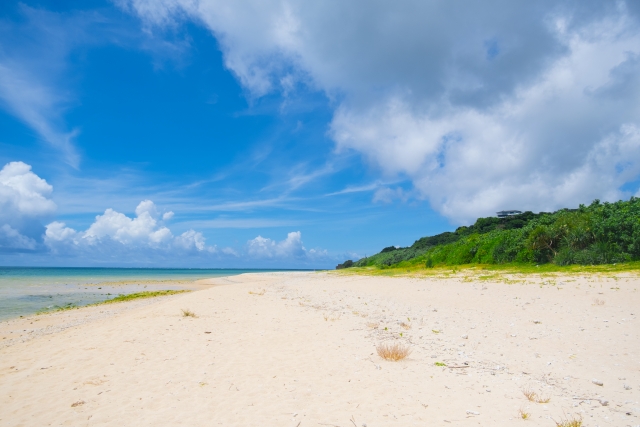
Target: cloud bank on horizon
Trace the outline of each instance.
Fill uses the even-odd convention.
[[[50,197],[54,188],[33,172],[30,165],[20,162],[11,162],[0,169],[0,253],[31,253],[71,260],[75,258],[103,265],[125,265],[133,259],[136,264],[155,263],[165,258],[176,264],[186,261],[192,262],[194,257],[204,263],[221,260],[231,264],[261,263],[265,265],[296,259],[302,266],[306,263],[333,261],[326,251],[304,248],[300,231],[289,233],[286,239],[279,242],[260,236],[248,241],[242,250],[207,245],[203,234],[192,229],[174,236],[166,223],[175,216],[171,210],[161,213],[151,200],[143,200],[136,206],[134,218],[109,208],[102,215],[98,215],[86,231],[77,231],[58,221],[47,222],[55,213],[57,207]]]
[[[631,196],[635,190],[624,186],[637,181],[640,171],[640,7],[637,1],[559,1],[517,2],[493,0],[480,3],[407,1],[399,3],[279,0],[232,2],[220,0],[117,0],[116,5],[140,17],[147,31],[159,35],[189,20],[208,28],[221,46],[225,63],[252,98],[279,92],[285,99],[296,91],[315,90],[325,93],[335,105],[328,131],[338,150],[355,150],[385,175],[409,178],[418,198],[426,198],[434,209],[460,225],[510,205],[522,210],[552,210],[596,199],[615,200]],[[396,189],[380,189],[375,196],[379,202],[407,197]]]

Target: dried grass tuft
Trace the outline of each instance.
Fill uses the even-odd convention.
[[[529,401],[542,404],[551,402],[550,401],[550,397],[546,396],[544,397],[540,396],[535,392],[528,388],[522,391],[524,395]]]
[[[537,403],[541,404],[545,404],[550,402],[550,397],[547,396],[545,397],[538,396],[535,401]]]
[[[411,329],[411,325],[404,322],[401,322],[400,325],[402,328],[407,329],[405,330]]]
[[[566,418],[559,421],[553,421],[555,422],[557,427],[581,427],[582,425],[582,418],[573,416],[570,418]]]
[[[265,289],[263,289],[259,291],[249,291],[248,293],[253,295],[257,295],[260,296],[265,294]]]
[[[535,392],[530,389],[527,388],[522,391],[525,397],[530,401],[535,402],[537,395]]]
[[[337,315],[333,314],[324,313],[323,316],[325,321],[335,321],[340,319],[341,315],[339,312]]]
[[[376,348],[377,352],[379,356],[386,360],[393,361],[399,361],[404,359],[411,353],[411,349],[407,346],[401,343],[396,343],[392,344],[386,343],[380,343]]]
[[[379,323],[369,322],[367,322],[366,325],[369,328],[374,329],[378,329],[379,325]]]
[[[196,314],[188,309],[181,309],[183,317],[191,317],[196,318],[197,316]]]

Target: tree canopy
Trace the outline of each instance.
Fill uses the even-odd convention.
[[[485,264],[526,263],[567,265],[574,264],[591,265],[634,261],[640,259],[640,198],[633,197],[629,200],[609,203],[596,200],[587,206],[582,205],[577,209],[564,209],[551,213],[538,213],[528,212],[503,218],[492,217],[480,218],[471,226],[460,227],[456,230],[418,239],[408,248],[387,247],[377,254],[351,263],[354,267],[375,266],[383,268],[403,263],[413,264],[422,263],[427,266],[479,263]],[[342,268],[348,268],[345,262]]]

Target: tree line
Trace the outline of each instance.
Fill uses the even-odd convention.
[[[440,265],[524,263],[568,265],[575,264],[590,265],[616,263],[640,260],[640,198],[633,197],[629,200],[610,203],[596,200],[587,206],[581,204],[578,209],[564,209],[550,213],[544,212],[538,213],[528,212],[504,218],[491,217],[478,219],[472,226],[458,228],[455,232],[447,232],[419,239],[413,245],[404,248],[386,247],[380,253],[354,262],[349,260],[339,266],[340,268],[374,266],[382,268],[423,263],[426,268]]]

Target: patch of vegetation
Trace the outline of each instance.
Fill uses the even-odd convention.
[[[524,395],[529,401],[542,404],[551,402],[550,401],[550,397],[542,397],[540,396],[535,392],[530,389],[526,389],[522,391]]]
[[[113,303],[129,301],[136,299],[142,299],[183,293],[191,291],[188,290],[162,290],[158,291],[146,291],[124,295],[120,295],[117,297],[91,305],[109,304]]]
[[[188,309],[181,309],[183,318],[184,317],[191,317],[196,318],[197,316],[194,312]]]
[[[562,419],[559,421],[553,421],[555,422],[557,427],[581,427],[582,425],[582,418],[580,417],[574,417],[576,416],[568,418]]]
[[[531,414],[527,412],[523,409],[521,409],[523,408],[519,409],[518,414],[521,419],[526,420],[530,418]]]
[[[50,309],[44,309],[37,312],[37,315],[55,312],[63,311],[85,307],[95,306],[114,303],[123,302],[139,299],[151,298],[156,297],[176,294],[190,292],[190,290],[162,290],[158,291],[146,291],[124,295],[120,295],[114,298],[99,302],[83,306],[79,306],[73,303],[69,303],[63,306],[55,306]]]
[[[348,260],[341,264],[338,264],[336,267],[337,271],[339,269],[349,268],[353,266],[354,264],[355,263],[351,260]]]
[[[405,359],[411,352],[410,348],[404,344],[398,343],[391,344],[385,343],[377,345],[376,350],[379,356],[386,360],[393,361],[399,361]]]
[[[536,213],[528,212],[504,218],[491,217],[479,219],[470,227],[460,227],[454,232],[447,232],[417,240],[412,246],[404,248],[386,247],[378,254],[353,262],[349,260],[339,268],[372,267],[378,269],[399,268],[408,271],[469,264],[480,265],[513,266],[520,270],[528,268],[538,269],[571,266],[623,265],[624,270],[638,269],[640,258],[640,198],[633,197],[629,200],[612,203],[601,203],[598,199],[588,206],[582,205],[577,209],[564,209],[551,213]]]
[[[440,362],[435,362],[435,366],[441,367],[445,367],[447,366],[446,363]]]

